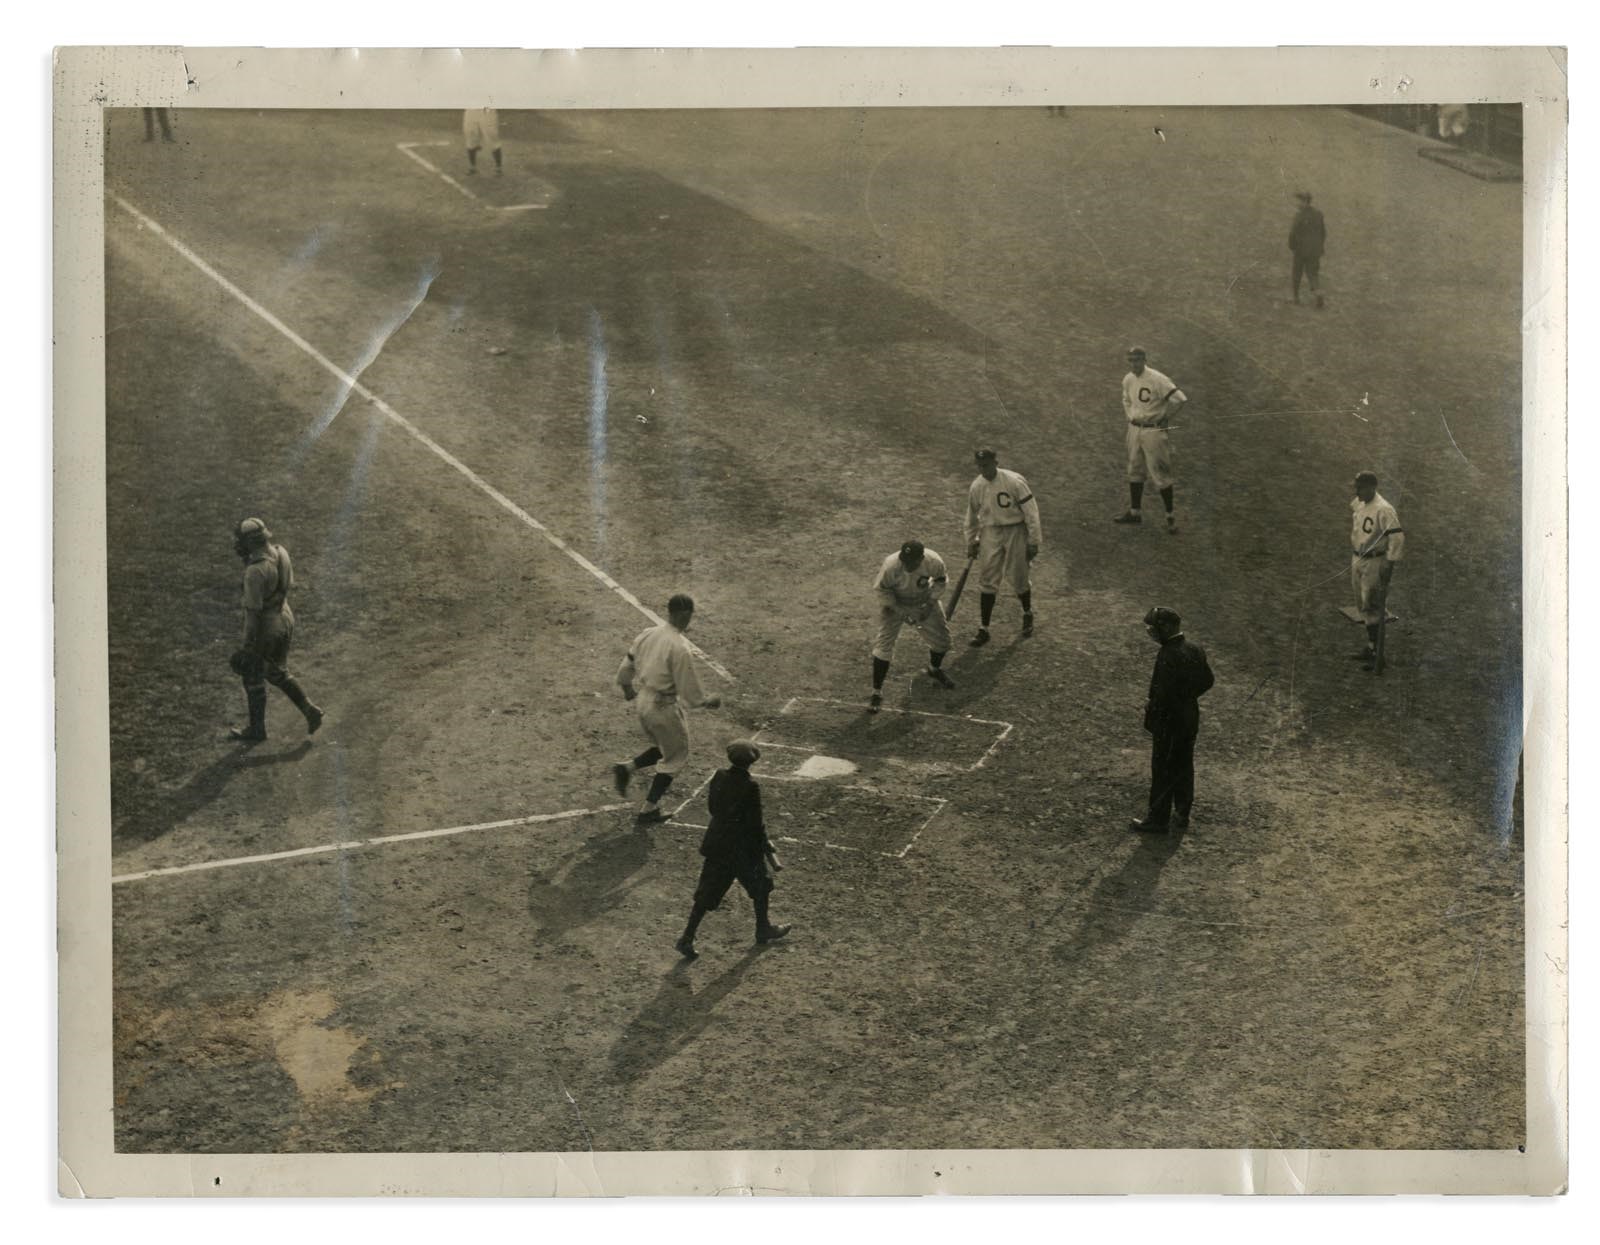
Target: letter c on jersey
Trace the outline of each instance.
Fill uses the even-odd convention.
[[[1139,390],[1139,401],[1142,403],[1148,403],[1152,400],[1153,392],[1149,387],[1141,386]]]
[[[1008,508],[1012,506],[1013,502],[1011,495],[1005,491],[1001,491],[996,494],[996,504],[1001,508]]]

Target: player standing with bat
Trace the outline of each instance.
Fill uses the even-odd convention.
[[[1351,538],[1352,550],[1351,576],[1359,610],[1367,630],[1367,646],[1358,656],[1366,668],[1381,672],[1384,662],[1383,644],[1386,628],[1388,591],[1395,565],[1404,555],[1404,534],[1395,508],[1377,491],[1378,477],[1373,471],[1361,471],[1355,479],[1356,496],[1350,503],[1352,518]]]
[[[980,627],[969,644],[976,647],[990,642],[989,625],[1000,586],[1005,584],[1015,592],[1022,606],[1022,637],[1032,636],[1034,625],[1029,568],[1040,549],[1043,537],[1038,505],[1026,480],[1020,474],[998,467],[996,451],[983,447],[974,453],[980,474],[970,484],[964,532],[969,559],[980,559]]]

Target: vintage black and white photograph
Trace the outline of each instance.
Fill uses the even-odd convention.
[[[1123,1188],[1140,1151],[1257,1152],[1264,1187],[1317,1188],[1341,1151],[1366,1154],[1366,1190],[1388,1189],[1394,1152],[1451,1152],[1434,1188],[1553,1193],[1564,1181],[1564,1110],[1530,1074],[1532,1020],[1565,1008],[1529,948],[1566,910],[1532,883],[1564,871],[1564,691],[1529,661],[1564,662],[1563,296],[1544,298],[1563,244],[1564,76],[1549,49],[1174,54],[1167,90],[1118,92],[1114,55],[1000,60],[1021,88],[900,99],[893,56],[858,104],[761,90],[745,66],[739,106],[672,102],[720,67],[687,54],[613,54],[601,67],[634,87],[585,99],[570,53],[484,53],[475,74],[409,54],[416,82],[364,101],[348,53],[300,54],[288,97],[265,52],[188,54],[189,100],[156,53],[91,109],[113,52],[78,48],[58,70],[57,127],[73,127],[92,190],[63,203],[85,239],[69,393],[84,457],[65,456],[57,518],[97,531],[82,596],[81,680],[57,711],[101,776],[63,774],[63,922],[80,894],[105,920],[87,1031],[104,1043],[97,1081],[105,1171],[238,1173],[241,1156],[454,1156],[756,1153],[767,1192],[857,1191],[820,1173],[825,1152],[908,1152],[899,1192],[973,1191],[961,1152],[1015,1151],[1016,1192],[1072,1186],[1039,1164],[1062,1151],[1099,1156],[1086,1185]],[[681,1164],[656,1190],[718,1193]],[[592,1193],[570,1161],[555,1186],[498,1191]],[[392,1175],[351,1175],[352,1191],[407,1192]]]

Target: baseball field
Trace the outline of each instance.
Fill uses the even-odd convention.
[[[500,113],[506,171],[467,176],[458,112],[178,112],[173,143],[145,142],[138,109],[107,113],[106,344],[116,1147],[130,1153],[1161,1147],[1512,1149],[1524,1140],[1523,840],[1521,829],[1521,192],[1417,157],[1418,137],[1336,109],[1026,109]],[[988,647],[971,649],[976,583],[954,616],[949,691],[918,675],[927,654],[904,634],[879,715],[867,715],[876,567],[911,537],[962,565],[961,518],[979,444],[1031,482],[1044,520],[1030,639],[1003,595]],[[646,744],[611,679],[627,646],[678,591],[692,593],[704,680],[724,704],[694,713],[692,760],[666,802],[675,819],[639,830],[608,769]],[[702,926],[695,963],[673,952],[695,883],[706,783],[730,739],[756,734],[768,823],[785,861],[772,910],[794,933],[761,949],[739,890]],[[226,660],[237,639],[240,574],[230,529],[260,515],[295,558],[293,671],[328,717],[315,737],[274,690],[265,744],[230,742],[245,702]],[[1218,677],[1203,703],[1193,824],[1185,834],[1136,837],[1150,762],[1141,716],[1154,650],[1139,620],[1156,603],[1176,608]],[[1179,534],[1109,522],[1126,505],[1120,380],[1134,342],[1190,397],[1174,430]],[[1381,677],[1351,660],[1348,504],[1359,469],[1375,470],[1407,533]],[[1327,214],[1326,309],[1289,303],[1287,229],[1301,188]]]

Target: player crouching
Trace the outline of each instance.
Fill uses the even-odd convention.
[[[917,540],[909,540],[884,560],[873,585],[880,601],[880,620],[872,651],[872,687],[869,712],[877,713],[882,704],[882,685],[889,669],[898,635],[905,624],[913,626],[929,645],[929,663],[926,673],[946,690],[956,685],[940,667],[951,644],[947,623],[940,599],[948,582],[944,560]]]

